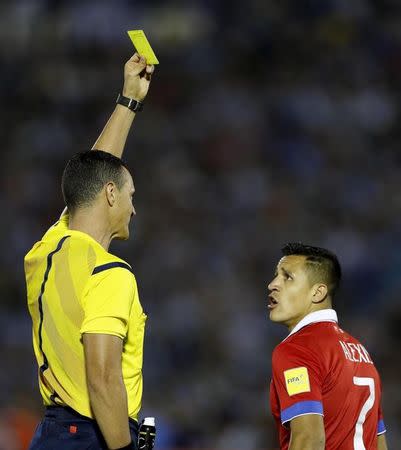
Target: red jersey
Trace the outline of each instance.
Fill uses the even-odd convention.
[[[272,380],[270,390],[271,410],[276,421],[279,433],[280,449],[287,450],[290,442],[290,421],[297,416],[309,414],[318,414],[324,417],[326,443],[325,450],[377,450],[377,435],[386,432],[380,407],[381,397],[381,384],[379,375],[368,352],[360,342],[338,327],[336,311],[328,309],[309,314],[293,329],[289,336],[274,349],[272,361]]]

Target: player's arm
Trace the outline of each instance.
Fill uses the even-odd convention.
[[[325,450],[325,435],[323,417],[317,414],[308,414],[302,416],[296,417],[290,421],[291,436],[289,448],[288,450]]]
[[[380,434],[378,437],[378,450],[388,450],[385,434]]]
[[[87,383],[91,407],[95,418],[98,424],[109,449],[117,449],[122,448],[130,444],[131,440],[128,415],[127,396],[125,385],[123,381],[121,361],[122,356],[123,340],[116,336],[104,334],[84,333],[83,338]]]
[[[91,149],[101,150],[112,154],[118,157],[122,156],[128,134],[136,114],[128,108],[124,106],[117,104],[111,116]],[[124,69],[124,83],[122,93],[123,96],[142,102],[146,97],[149,87],[152,74],[155,66],[146,64],[146,60],[135,53],[126,63]]]

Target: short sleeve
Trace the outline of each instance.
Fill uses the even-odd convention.
[[[316,414],[323,415],[322,392],[322,378],[319,358],[309,349],[299,345],[286,343],[277,347],[273,354],[273,382],[275,386],[279,402],[281,421],[283,425],[298,416],[309,414]]]
[[[124,339],[127,333],[128,322],[131,309],[136,290],[136,283],[134,275],[128,270],[120,267],[114,267],[91,276],[83,299],[84,319],[80,330],[81,334],[86,333],[101,333],[114,335]]]

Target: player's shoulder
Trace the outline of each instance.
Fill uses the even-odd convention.
[[[337,324],[333,322],[326,321],[318,322],[309,324],[303,327],[293,334],[290,334],[283,342],[283,343],[299,345],[308,346],[314,346],[317,340],[325,339],[329,339],[337,332],[336,328]]]
[[[349,332],[338,326],[338,336],[344,340],[352,342],[356,344],[360,344],[361,343],[360,340],[353,335]]]
[[[273,372],[278,373],[281,371],[299,367],[313,367],[317,370],[320,370],[322,351],[317,347],[306,346],[304,342],[300,342],[297,340],[285,340],[275,348],[272,355],[272,362]]]
[[[276,346],[273,352],[273,361],[287,358],[292,354],[301,355],[303,354],[306,355],[310,354],[310,352],[315,350],[314,346],[310,339],[305,339],[301,336],[297,334],[289,336]]]
[[[310,324],[302,328],[295,333],[290,335],[277,345],[273,352],[273,356],[277,358],[284,357],[289,354],[293,353],[309,355],[317,354],[321,353],[321,348],[327,348],[335,339],[339,331],[336,323],[332,322],[319,322]]]
[[[341,334],[338,340],[346,359],[355,362],[360,363],[364,362],[365,363],[374,364],[374,362],[363,342],[362,342],[357,338],[349,333],[341,329]]]
[[[312,323],[306,326],[301,329],[296,333],[290,337],[290,341],[298,342],[302,342],[306,346],[310,346],[315,347],[317,343],[328,345],[332,342],[336,342],[339,337],[340,336],[346,333],[339,327],[337,322],[329,321],[322,321],[320,322]]]
[[[343,329],[340,325],[336,323],[331,327],[327,331],[326,335],[331,339],[336,342],[336,344],[339,342],[348,342],[354,345],[362,345],[361,341],[356,337],[349,332]]]

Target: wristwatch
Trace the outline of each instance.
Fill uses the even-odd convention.
[[[127,97],[126,97],[119,93],[116,100],[116,104],[119,104],[124,106],[128,108],[132,111],[136,113],[142,111],[143,107],[143,103],[134,99]]]

